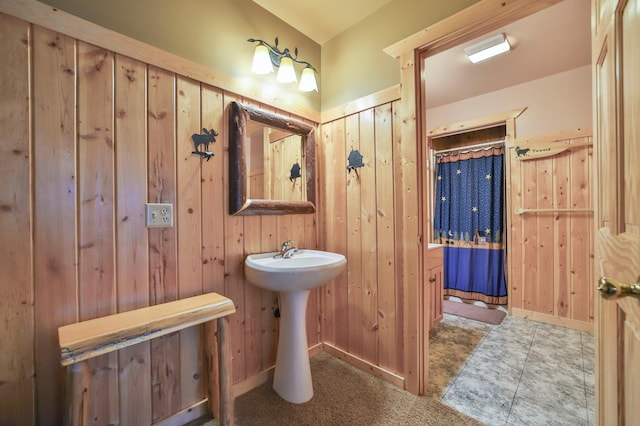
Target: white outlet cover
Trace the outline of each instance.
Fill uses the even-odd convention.
[[[173,227],[173,205],[168,203],[146,203],[146,227]]]

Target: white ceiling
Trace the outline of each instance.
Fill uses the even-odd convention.
[[[426,66],[427,108],[446,104],[559,73],[591,64],[590,2],[586,0],[564,0],[564,1],[506,26],[498,30],[426,59]],[[500,32],[505,33],[512,47],[510,52],[480,63],[472,64],[464,55],[464,48]]]
[[[565,0],[557,4],[477,39],[428,58],[426,66],[427,98],[427,108],[446,104],[587,65],[591,63],[590,4],[589,0]],[[317,42],[321,44],[348,28],[391,1],[387,0],[252,0]],[[511,52],[478,64],[471,64],[464,55],[464,47],[504,31],[512,46]]]

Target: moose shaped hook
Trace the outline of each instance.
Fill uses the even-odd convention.
[[[202,134],[193,134],[192,137],[195,149],[192,153],[200,156],[207,159],[208,162],[214,154],[213,152],[209,151],[209,147],[210,143],[216,142],[216,138],[219,134],[214,129],[208,130],[206,128],[202,128],[203,132]],[[202,144],[204,147],[204,152],[199,149]]]

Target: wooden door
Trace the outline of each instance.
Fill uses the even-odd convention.
[[[640,172],[637,164],[640,159],[640,55],[640,0],[593,0],[594,31],[593,37],[594,91],[594,118],[598,159],[596,229],[596,276],[602,276],[598,288],[602,297],[596,297],[596,359],[596,411],[597,425],[640,425],[640,413],[634,400],[640,393],[640,285],[636,284],[640,275],[640,210],[637,205],[640,194]]]

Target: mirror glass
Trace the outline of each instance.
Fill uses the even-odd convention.
[[[230,107],[229,122],[229,171],[230,191],[229,208],[230,214],[239,215],[309,213],[315,212],[315,188],[313,175],[315,162],[315,145],[313,127],[297,121],[246,105],[232,102]]]
[[[288,131],[274,128],[255,121],[250,120],[247,124],[247,173],[248,178],[247,191],[249,199],[263,199],[293,201],[307,201],[304,177],[307,168],[302,166],[305,160],[302,136]]]

